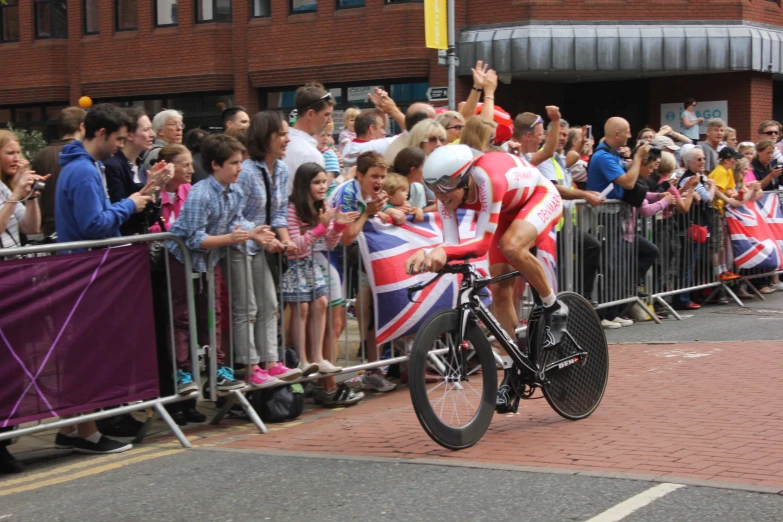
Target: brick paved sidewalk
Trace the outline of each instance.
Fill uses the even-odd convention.
[[[783,486],[783,417],[780,413],[781,371],[775,362],[783,353],[783,341],[644,345],[616,345],[610,347],[611,365],[609,387],[599,408],[590,418],[572,423],[557,416],[542,398],[522,402],[517,416],[495,416],[489,431],[477,446],[458,452],[446,451],[428,438],[414,416],[407,388],[365,402],[352,408],[334,411],[315,410],[296,424],[264,435],[247,434],[225,443],[223,447],[405,458],[465,459],[472,461],[504,464],[688,478],[764,486]]]

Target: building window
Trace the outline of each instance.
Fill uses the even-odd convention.
[[[360,7],[364,7],[365,3],[365,0],[337,0],[337,9],[344,9]]]
[[[0,5],[0,42],[19,42],[19,15],[18,0],[7,0],[6,5]]]
[[[270,0],[253,0],[253,6],[252,17],[258,18],[261,17],[271,17],[271,11]]]
[[[137,0],[115,0],[115,14],[116,30],[121,31],[136,30],[138,26],[137,17]]]
[[[98,0],[83,0],[84,33],[85,35],[94,34],[100,33]]]
[[[231,23],[231,0],[195,0],[196,23],[209,23],[211,22],[226,23]]]
[[[35,36],[37,39],[60,38],[67,38],[67,0],[34,0],[35,18]]]
[[[291,13],[296,13],[317,12],[317,0],[290,0],[290,5]]]
[[[165,26],[174,26],[178,24],[178,0],[156,0],[156,26],[160,27]]]
[[[386,5],[387,4],[396,4],[415,3],[423,3],[423,0],[385,0]]]

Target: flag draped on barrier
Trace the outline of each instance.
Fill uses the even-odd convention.
[[[102,407],[158,397],[158,382],[148,245],[140,245],[72,254],[0,262],[0,286],[3,296],[0,303],[0,427],[56,416],[87,411]]]
[[[423,290],[416,298],[417,302],[411,303],[407,296],[407,287],[433,278],[433,274],[428,273],[411,276],[406,273],[405,261],[420,248],[431,249],[443,243],[442,224],[438,213],[427,213],[423,223],[414,223],[411,216],[404,225],[383,224],[377,219],[368,220],[359,239],[363,262],[373,294],[377,345],[389,342],[399,337],[414,334],[429,316],[438,311],[455,307],[458,295],[458,280],[456,275],[444,275],[439,281]],[[554,235],[550,235],[538,245],[538,256],[544,265],[551,283],[556,273],[555,267],[556,251]],[[465,242],[475,236],[475,212],[470,210],[458,210],[460,239]],[[487,256],[473,261],[479,273],[485,276],[489,275]]]
[[[727,224],[730,232],[736,267],[744,269],[755,268],[769,270],[783,270],[783,213],[780,206],[779,196],[775,193],[765,193],[762,198],[754,202],[749,202],[741,207],[726,207],[726,214]]]

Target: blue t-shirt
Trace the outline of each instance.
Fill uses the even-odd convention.
[[[602,192],[611,183],[616,179],[626,173],[625,168],[625,159],[621,157],[617,151],[608,147],[605,143],[601,143],[596,150],[590,159],[588,168],[587,187],[588,191]],[[605,197],[608,199],[621,199],[624,195],[624,190],[618,183],[614,183],[614,189]]]

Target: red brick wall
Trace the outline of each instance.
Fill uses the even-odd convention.
[[[660,103],[681,103],[688,97],[706,101],[728,100],[728,124],[736,129],[740,140],[756,140],[756,128],[761,121],[772,118],[772,92],[773,88],[771,75],[760,73],[729,73],[709,76],[710,81],[706,81],[702,76],[688,76],[650,79],[650,122],[655,125],[660,125]]]
[[[517,21],[538,20],[551,21],[574,20],[675,20],[745,20],[768,24],[783,25],[783,15],[777,3],[759,0],[580,0],[474,0],[467,4],[467,19],[471,25],[506,23]]]

